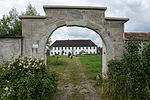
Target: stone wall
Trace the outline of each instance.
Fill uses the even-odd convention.
[[[22,37],[0,37],[0,63],[1,65],[3,61],[9,61],[13,58],[11,57],[19,57],[17,56],[22,55]]]

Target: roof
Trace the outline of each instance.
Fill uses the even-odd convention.
[[[50,46],[55,47],[82,47],[93,46],[97,46],[90,40],[57,40]]]
[[[145,41],[150,40],[150,33],[144,33],[130,32],[126,32],[125,35],[125,39],[128,40],[136,39],[137,40],[144,40]]]

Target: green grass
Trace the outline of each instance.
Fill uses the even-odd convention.
[[[75,60],[76,59],[72,59],[70,64],[69,69],[70,73],[69,71],[69,77],[70,75],[69,81],[71,81],[71,83],[75,85],[79,85],[81,81],[81,78],[79,74],[80,71],[79,66],[76,65]]]
[[[48,56],[47,59],[48,65],[55,65],[53,66],[58,65],[56,66],[61,65],[66,65],[68,60],[68,57],[66,56]]]
[[[49,69],[51,70],[55,70],[57,72],[62,72],[67,65],[68,65],[69,59],[67,56],[47,56],[47,64]]]
[[[95,80],[97,75],[102,69],[102,56],[100,55],[78,55],[81,65],[85,71],[86,74],[89,79],[94,80]]]
[[[85,71],[84,72],[88,78],[89,82],[94,86],[96,82],[96,77],[101,70],[102,68],[102,56],[100,55],[79,55],[77,56],[77,60],[79,64],[78,66],[75,58],[71,59],[66,56],[57,56],[47,57],[48,65],[51,70],[55,70],[59,75],[60,77],[59,82],[62,84],[66,85],[70,83],[74,85],[75,86],[80,86],[81,82],[83,79],[79,73],[83,71]],[[84,100],[81,98],[83,98],[80,92],[80,89],[74,89],[72,95],[69,96],[70,100]],[[81,87],[84,88],[86,87]]]
[[[102,55],[78,55],[77,57],[79,58],[81,65],[81,66],[83,69],[89,81],[95,88],[99,95],[100,94],[101,94],[103,90],[103,88],[102,90],[99,86],[95,85],[97,84],[96,77],[98,74],[98,73],[102,71]],[[103,98],[104,100],[108,100],[105,98],[105,99]]]
[[[75,85],[79,84],[80,80],[79,81],[80,78],[77,72],[76,68],[72,68],[75,69],[71,71],[70,74],[70,79],[71,83],[73,83]]]
[[[72,100],[83,100],[84,99],[82,95],[80,94],[80,90],[76,89],[73,91],[72,98],[71,96]]]

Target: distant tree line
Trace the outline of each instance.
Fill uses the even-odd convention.
[[[16,9],[17,8],[13,8],[10,10],[8,15],[3,15],[3,16],[0,20],[0,36],[21,36],[22,34],[22,24],[20,18],[19,20],[19,16],[22,15],[29,16],[34,16],[41,15],[36,11],[35,7],[34,7],[30,4],[29,3],[28,7],[27,7],[25,12],[20,12],[22,13],[19,15],[19,14]]]

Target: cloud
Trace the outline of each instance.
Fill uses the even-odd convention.
[[[150,32],[150,18],[149,20],[150,12],[150,0],[0,0],[0,19],[4,14],[8,14],[8,13],[14,6],[20,12],[25,10],[28,4],[31,3],[37,10],[37,11],[41,13],[41,15],[45,15],[43,8],[43,5],[65,5],[90,6],[105,6],[109,9],[107,9],[105,15],[111,17],[111,16],[120,17],[126,17],[131,19],[125,24],[125,31],[132,32]],[[70,28],[64,27],[59,29],[54,32],[55,34],[52,35],[53,40],[55,39],[54,36],[58,38],[59,39],[74,39],[83,38],[88,39],[89,37],[98,44],[99,38],[93,33],[92,35],[92,31],[84,28]]]
[[[140,31],[145,32],[150,32],[150,22],[149,18],[150,14],[150,9],[149,4],[150,6],[150,0],[114,0],[116,1],[112,0],[107,0],[111,3],[108,3],[108,10],[106,12],[106,16],[112,16],[110,15],[114,16],[125,17],[130,18],[129,23],[128,21],[125,25],[125,31],[129,31],[140,32]]]
[[[19,12],[21,11],[25,11],[26,8],[29,3],[36,7],[37,11],[41,13],[43,15],[45,14],[43,9],[43,5],[80,5],[97,6],[105,6],[108,8],[106,12],[106,16],[124,17],[126,17],[130,18],[130,20],[129,22],[125,24],[125,31],[140,31],[149,32],[150,30],[149,28],[150,24],[149,15],[150,17],[150,0],[93,0],[95,1],[87,0],[0,0],[0,18],[1,18],[3,14],[8,14],[8,12],[12,9],[10,8],[16,7]]]
[[[50,38],[51,38],[52,42],[52,43],[57,40],[61,40],[76,39],[89,39],[93,41],[96,45],[101,46],[102,46],[102,41],[100,36],[95,32],[87,28],[77,27],[69,27],[63,26],[65,27],[62,27],[58,29],[54,32]]]

